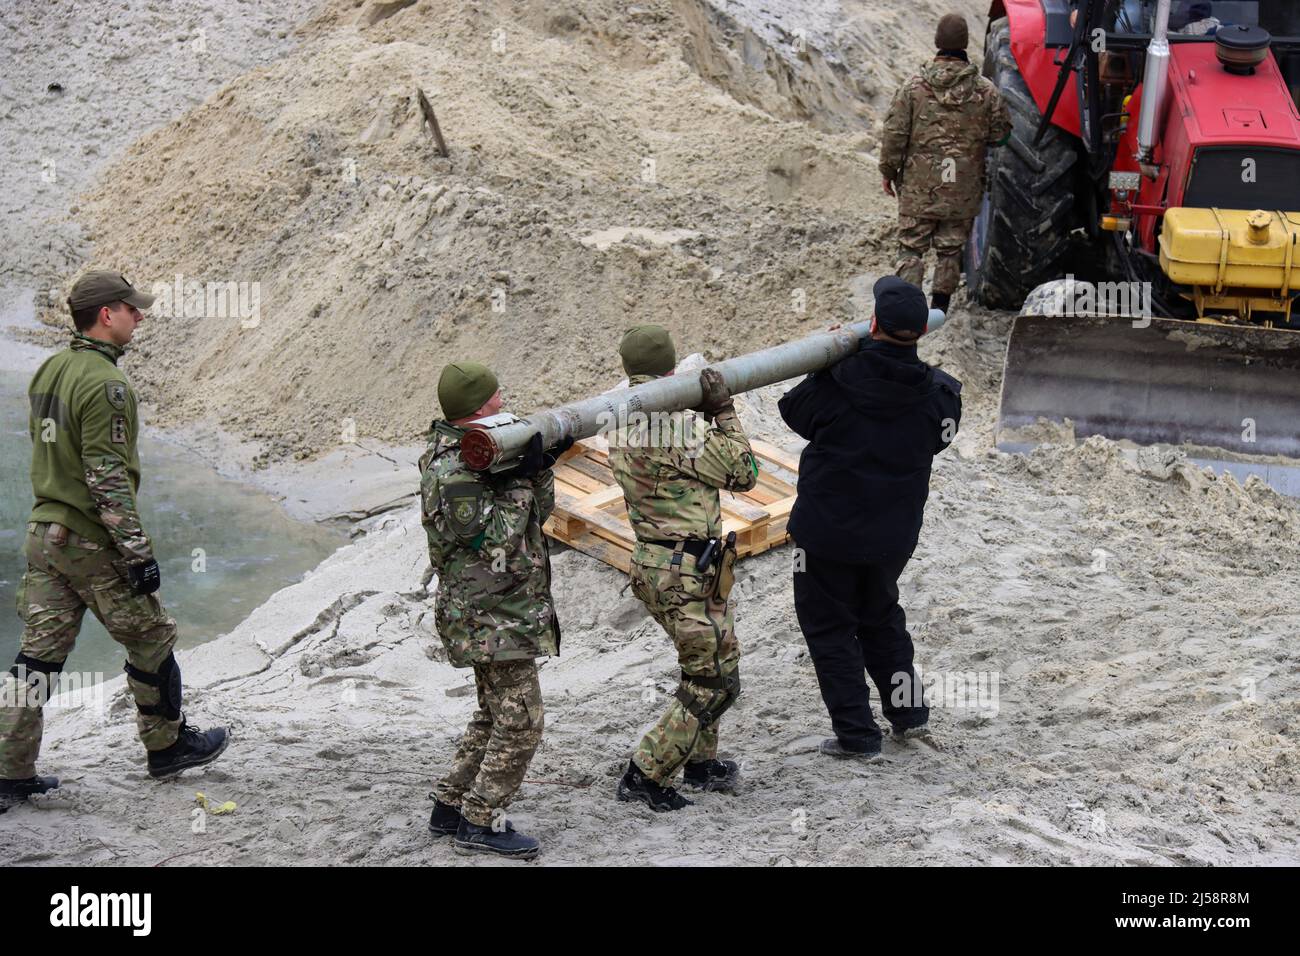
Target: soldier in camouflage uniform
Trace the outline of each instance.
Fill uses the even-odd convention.
[[[900,248],[896,274],[919,288],[924,277],[924,257],[932,244],[937,258],[930,307],[946,311],[961,278],[961,254],[985,190],[986,148],[1007,142],[1011,131],[1010,117],[996,87],[968,62],[966,51],[969,38],[965,18],[955,13],[942,17],[936,33],[937,57],[898,89],[883,125],[879,162],[885,193],[899,197],[898,235]]]
[[[117,362],[154,297],[136,290],[118,273],[90,271],[74,284],[68,301],[76,329],[70,347],[47,360],[34,376],[29,391],[33,452],[31,472],[35,501],[26,539],[27,569],[17,593],[17,610],[25,625],[17,660],[0,685],[0,809],[59,785],[57,779],[34,774],[43,732],[42,710],[73,646],[87,607],[126,650],[128,683],[136,701],[138,733],[148,752],[149,774],[162,778],[216,759],[228,744],[225,729],[202,732],[186,725],[181,709],[181,675],[172,652],[176,639],[175,625],[156,596],[160,578],[150,539],[143,530],[135,502],[141,474],[137,448],[139,429],[137,398]]]
[[[618,787],[619,800],[640,800],[658,812],[680,809],[690,803],[673,788],[674,776],[684,764],[684,783],[693,789],[731,791],[740,779],[736,762],[717,759],[719,719],[739,695],[739,649],[728,595],[734,551],[716,558],[704,572],[696,566],[710,539],[720,539],[722,526],[719,489],[742,491],[754,487],[759,469],[721,376],[712,368],[700,373],[704,399],[697,414],[683,413],[626,423],[611,439],[608,462],[625,495],[629,519],[637,539],[631,563],[632,589],[676,644],[682,680],[666,713],[644,736]],[[666,329],[651,325],[631,329],[622,340],[620,352],[631,386],[674,372],[676,350]]]
[[[524,860],[538,855],[539,841],[515,831],[502,812],[518,789],[543,733],[543,706],[535,658],[559,654],[560,631],[551,596],[549,552],[542,526],[554,507],[554,481],[550,466],[571,440],[544,455],[538,434],[519,464],[502,474],[472,472],[460,459],[460,440],[469,426],[500,413],[501,399],[495,374],[479,364],[464,362],[447,365],[439,378],[438,397],[445,419],[432,422],[427,450],[420,460],[422,520],[427,534],[431,564],[438,577],[435,619],[438,633],[453,666],[474,668],[478,705],[454,756],[452,767],[436,786],[430,828],[436,836],[453,835],[457,852],[488,852]]]

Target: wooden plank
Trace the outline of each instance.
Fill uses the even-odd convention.
[[[723,513],[735,515],[751,523],[766,521],[768,514],[761,504],[755,503],[735,494],[724,492],[720,495],[720,502]]]
[[[777,492],[766,488],[760,483],[745,493],[744,497],[749,500],[755,502],[764,507],[783,496]]]
[[[615,540],[631,541],[634,537],[626,519],[619,519],[599,510],[582,510],[580,506],[581,499],[556,493],[556,510],[568,512],[591,526],[594,532],[601,532]]]
[[[621,487],[617,485],[610,485],[579,500],[576,511],[581,515],[583,511],[592,509],[603,510],[611,503],[623,501],[623,493]]]
[[[565,462],[565,466],[574,471],[597,481],[602,486],[617,482],[607,464],[596,460],[588,455]]]
[[[579,498],[600,490],[605,487],[593,479],[575,473],[556,470],[554,474],[555,478],[555,488],[557,493],[562,491],[575,497]]]
[[[768,512],[772,519],[780,517],[788,517],[795,502],[797,496],[793,494],[768,506]]]
[[[547,534],[626,573],[636,541],[628,521],[622,491],[609,468],[606,442],[598,437],[577,443],[555,467],[556,509],[546,525]],[[787,540],[788,515],[795,499],[795,486],[767,470],[761,470],[756,487],[741,493],[722,492],[723,534],[736,531],[739,556],[745,557],[777,547]],[[757,457],[797,475],[797,458],[768,443],[756,442],[752,444]]]
[[[630,571],[631,549],[622,545],[600,537],[590,532],[574,536],[571,540],[560,539],[554,532],[552,523],[554,516],[544,527],[545,532],[570,546],[626,573]]]
[[[794,474],[798,473],[799,456],[790,453],[779,447],[758,439],[751,439],[750,444],[753,451],[760,459],[772,462],[785,470]]]

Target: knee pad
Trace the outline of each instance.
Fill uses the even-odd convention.
[[[741,686],[738,669],[718,677],[707,677],[682,673],[681,682],[674,695],[683,706],[705,727],[712,725],[734,704],[740,693]],[[709,705],[701,704],[686,686],[688,682],[697,686],[707,688],[715,692],[711,695]]]
[[[181,671],[173,653],[161,665],[157,674],[152,674],[136,668],[128,661],[124,668],[129,677],[159,690],[160,703],[156,705],[141,704],[137,701],[136,705],[139,712],[148,716],[161,716],[170,721],[178,720],[181,715],[181,706],[183,698]]]
[[[38,689],[40,693],[40,706],[48,701],[66,660],[55,662],[42,661],[20,652],[9,672],[18,682],[25,685],[30,689]]]

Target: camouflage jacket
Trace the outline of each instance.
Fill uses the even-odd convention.
[[[435,618],[437,630],[452,664],[458,667],[552,655],[559,653],[560,633],[550,591],[549,550],[541,527],[554,508],[554,478],[549,469],[532,478],[485,475],[471,471],[461,461],[458,445],[465,430],[437,420],[430,429],[428,447],[420,460],[422,520],[427,535],[431,565],[438,576]]]
[[[655,416],[630,422],[610,437],[609,463],[624,494],[630,522],[638,541],[700,539],[720,535],[722,524],[719,490],[745,491],[755,487],[759,467],[734,410],[721,412],[710,427],[702,416],[689,411]],[[672,550],[639,543],[633,559],[649,567],[667,567]],[[629,385],[640,385],[654,376],[632,376]]]
[[[974,218],[985,190],[986,148],[1001,143],[1009,136],[1012,125],[998,89],[971,64],[954,58],[937,58],[903,84],[896,94],[883,125],[880,154],[881,176],[897,185],[900,215],[921,218],[958,220]]]
[[[143,529],[135,501],[140,481],[137,398],[116,362],[126,350],[116,345],[76,334],[69,348],[44,361],[29,386],[29,430],[33,443],[31,475],[35,504],[30,521],[58,523],[99,544],[112,544],[127,562],[134,562],[153,558],[151,544]]]

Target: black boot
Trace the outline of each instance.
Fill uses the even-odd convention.
[[[821,754],[839,759],[849,759],[872,763],[884,760],[879,742],[865,750],[857,750],[846,748],[838,738],[832,737],[822,741],[818,749]]]
[[[712,759],[710,760],[686,763],[684,774],[684,785],[687,789],[730,793],[734,793],[741,778],[740,767],[735,761]]]
[[[429,829],[436,836],[455,836],[463,819],[458,808],[444,803],[431,794],[431,798],[436,802],[429,821]]]
[[[634,762],[630,760],[628,768],[618,785],[617,798],[625,802],[643,802],[655,812],[665,812],[677,810],[690,806],[693,802],[681,796],[674,788],[661,786],[646,776]]]
[[[0,813],[4,812],[10,807],[26,801],[32,795],[45,793],[60,786],[59,778],[50,776],[34,776],[26,779],[0,779]]]
[[[188,726],[183,719],[177,739],[170,747],[148,753],[148,773],[155,778],[165,778],[186,769],[203,765],[212,762],[226,749],[230,738],[224,728],[203,731]]]
[[[936,309],[946,314],[951,300],[951,293],[932,292],[931,301],[931,308]]]
[[[516,832],[508,820],[503,831],[496,831],[490,826],[479,826],[462,818],[455,836],[454,847],[457,853],[464,855],[472,853],[489,853],[509,858],[525,860],[536,858],[541,846],[537,839]]]

